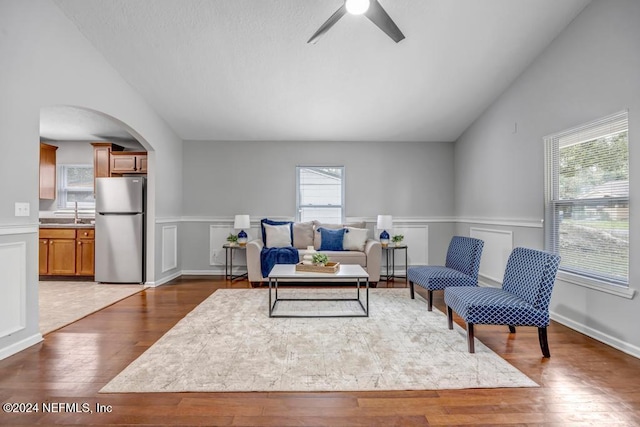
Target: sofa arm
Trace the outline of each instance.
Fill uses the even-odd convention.
[[[380,242],[376,240],[372,239],[368,239],[365,245],[365,250],[367,266],[367,272],[369,275],[369,282],[377,283],[380,279],[381,265],[382,248]]]
[[[254,282],[261,282],[263,281],[261,269],[261,261],[260,256],[262,249],[264,245],[260,239],[256,239],[251,241],[247,243],[246,248],[247,269],[248,273],[248,280],[253,283]]]

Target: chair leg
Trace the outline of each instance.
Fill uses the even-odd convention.
[[[428,311],[432,311],[433,303],[433,292],[432,290],[428,290]]]
[[[515,333],[516,331],[516,329],[514,325],[508,325],[509,329],[510,334],[511,333]]]
[[[473,326],[475,326],[471,323],[467,323],[467,327],[468,345],[468,349],[469,353],[475,353],[474,340],[474,331]]]
[[[451,307],[447,306],[447,311],[448,325],[448,329],[453,329],[453,316]]]
[[[413,281],[409,281],[410,293],[410,295],[411,299],[415,299],[414,286],[414,285]]]
[[[542,352],[544,357],[546,358],[550,358],[550,353],[548,344],[547,333],[547,328],[545,327],[539,327],[538,330],[539,339]]]

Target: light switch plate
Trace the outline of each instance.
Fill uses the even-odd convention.
[[[30,204],[27,202],[15,202],[15,215],[16,217],[21,216],[29,216],[30,214]]]

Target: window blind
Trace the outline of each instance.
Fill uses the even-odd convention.
[[[562,256],[561,269],[570,272],[618,284],[628,285],[629,247],[629,173],[628,150],[628,113],[624,111],[545,138],[546,188],[546,241],[547,249]]]

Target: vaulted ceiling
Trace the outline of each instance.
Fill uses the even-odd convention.
[[[185,140],[441,141],[453,141],[488,107],[587,4],[589,0],[379,0],[407,38],[396,44],[363,16],[345,15],[316,45],[306,43],[309,38],[344,1],[334,0],[55,0],[58,6],[107,60]]]

